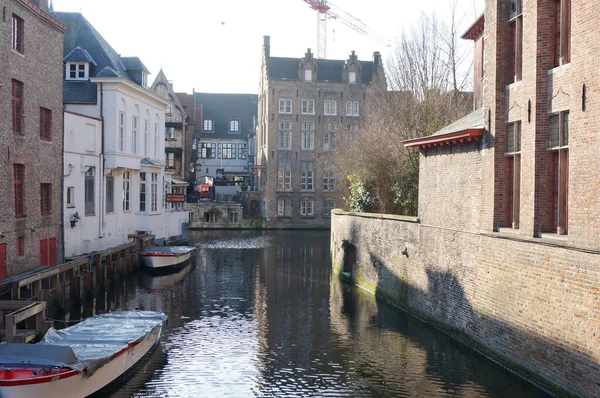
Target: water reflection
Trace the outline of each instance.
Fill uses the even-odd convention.
[[[148,396],[157,397],[339,396],[360,397],[417,396],[430,397],[528,397],[543,396],[537,390],[425,325],[339,281],[330,274],[329,235],[325,232],[241,232],[209,231],[192,234],[199,250],[193,265],[166,279],[155,279],[141,275],[109,288],[100,298],[75,309],[83,315],[107,310],[138,308],[163,311],[170,316],[161,339],[161,349],[142,371],[113,393],[112,397]]]

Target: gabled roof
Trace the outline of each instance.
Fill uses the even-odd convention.
[[[461,37],[462,39],[475,40],[479,38],[483,34],[485,26],[485,18],[483,12],[477,19],[466,31]]]
[[[413,147],[424,148],[459,144],[465,142],[470,142],[476,140],[480,140],[483,135],[485,127],[484,108],[482,107],[469,114],[429,136],[403,141],[404,147]]]
[[[246,138],[249,133],[254,130],[254,120],[258,113],[258,94],[225,94],[203,93],[195,93],[195,104],[202,105],[203,119],[213,119],[214,131],[211,133],[206,133],[204,137],[227,138]],[[239,121],[240,127],[240,133],[229,133],[229,122],[234,119]],[[195,125],[196,131],[198,134],[203,126]]]
[[[163,85],[167,87],[168,98],[167,99],[173,103],[177,107],[178,107],[183,114],[186,115],[186,113],[177,95],[173,90],[171,82],[169,81],[161,67],[159,72],[151,86],[151,90],[156,93],[158,93],[157,87],[160,85]]]
[[[268,60],[268,73],[270,78],[274,80],[299,80],[299,71],[302,64],[302,58],[270,57]],[[342,60],[337,60],[319,59],[315,61],[316,63],[316,77],[318,82],[327,82],[344,83],[343,77],[346,61]],[[374,61],[358,61],[360,66],[360,78],[362,83],[371,83],[374,79]]]
[[[53,12],[52,16],[68,27],[64,35],[63,52],[65,59],[72,57],[74,59],[89,58],[94,66],[90,65],[89,77],[109,77],[125,79],[137,84],[128,73],[129,68],[143,68],[137,70],[148,71],[138,57],[121,57],[81,13],[67,12]],[[90,98],[89,94],[90,88],[86,88],[87,92],[80,92],[73,89],[64,91],[64,103],[85,103]],[[95,87],[95,83],[87,83]]]
[[[64,57],[63,61],[66,62],[79,62],[77,63],[87,62],[91,63],[96,66],[97,64],[88,52],[79,46],[75,47],[68,55]]]

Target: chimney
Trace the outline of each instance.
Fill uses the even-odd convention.
[[[378,66],[382,64],[381,55],[379,51],[375,51],[373,54],[373,60],[375,65]]]
[[[265,58],[270,58],[270,36],[266,35],[263,38],[263,54]]]
[[[305,54],[305,61],[309,61],[313,59],[313,53],[312,53],[310,48],[308,48],[306,53]]]
[[[351,54],[349,57],[348,63],[351,64],[356,63],[357,59],[357,57],[354,50],[353,51],[352,49]]]

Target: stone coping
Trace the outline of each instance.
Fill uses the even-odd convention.
[[[375,213],[367,213],[353,212],[345,211],[341,209],[333,209],[332,214],[340,216],[351,216],[364,218],[379,219],[407,222],[414,223],[418,223],[418,217],[409,216],[401,215],[385,214]]]

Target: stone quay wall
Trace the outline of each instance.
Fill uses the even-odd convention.
[[[351,279],[357,285],[443,330],[547,390],[558,395],[575,395],[600,398],[600,251],[571,247],[541,239],[529,239],[498,233],[475,233],[422,224],[416,218],[374,214],[352,213],[333,210],[331,230],[331,252],[334,271]]]

